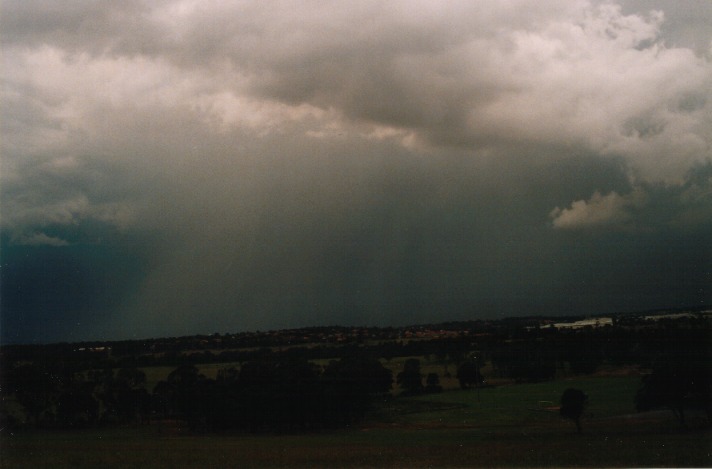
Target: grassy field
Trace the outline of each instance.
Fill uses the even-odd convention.
[[[394,379],[403,369],[403,365],[408,358],[416,358],[420,360],[422,366],[421,371],[425,377],[429,373],[438,373],[441,384],[445,390],[459,388],[459,383],[455,376],[457,371],[457,366],[451,363],[445,364],[432,360],[427,360],[421,356],[416,357],[399,357],[389,360],[381,360],[383,365],[388,369],[392,371]],[[159,381],[165,380],[170,373],[177,367],[173,366],[155,366],[140,368],[146,375],[146,389],[151,391]],[[219,370],[224,369],[233,368],[240,369],[240,363],[229,363],[199,364],[197,367],[200,373],[211,379],[215,379]],[[320,359],[318,360],[312,360],[312,363],[325,368],[333,359]],[[490,367],[487,365],[482,368],[483,373],[488,374]],[[446,371],[450,373],[449,377],[445,376]]]
[[[267,435],[223,434],[193,435],[176,425],[167,424],[69,432],[36,432],[13,435],[2,432],[0,460],[3,468],[80,467],[125,468],[139,467],[174,468],[261,467],[476,467],[513,466],[678,467],[683,466],[708,467],[712,465],[712,434],[708,426],[693,418],[690,430],[682,431],[668,411],[633,415],[633,396],[640,378],[633,376],[599,376],[534,384],[505,386],[465,391],[457,390],[382,403],[367,420],[356,427],[327,433]],[[552,408],[566,387],[578,387],[588,393],[590,402],[583,424],[585,433],[577,435],[572,423],[561,419]]]
[[[564,390],[570,387],[581,389],[589,395],[589,404],[586,411],[586,418],[605,418],[634,413],[634,396],[640,380],[637,376],[612,377],[588,377],[553,381],[534,384],[528,384],[488,387],[477,390],[455,390],[441,394],[425,395],[412,399],[418,401],[439,402],[456,404],[462,407],[447,411],[439,411],[435,416],[427,412],[402,415],[397,418],[404,418],[413,422],[438,420],[447,423],[484,426],[497,425],[516,425],[545,422],[559,419],[557,411],[551,408],[558,406],[558,402]]]

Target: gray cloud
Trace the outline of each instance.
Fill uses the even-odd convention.
[[[692,228],[706,226],[712,217],[712,210],[708,203],[712,191],[710,175],[710,164],[691,170],[685,183],[680,185],[644,184],[634,186],[628,193],[619,194],[616,190],[604,195],[597,191],[588,199],[576,200],[567,208],[556,207],[549,214],[554,228],[574,230],[596,228],[619,230],[656,230],[675,228],[683,231]]]
[[[664,2],[648,5],[572,1],[520,2],[363,2],[343,4],[260,2],[64,2],[61,7],[25,1],[4,3],[0,35],[3,45],[2,131],[2,243],[13,263],[27,258],[81,260],[76,275],[86,283],[92,270],[120,272],[62,299],[54,316],[64,337],[156,335],[330,323],[398,323],[500,314],[590,312],[709,302],[711,192],[708,166],[712,160],[712,71],[709,50],[699,46],[712,38],[712,28],[684,18],[710,15],[704,4],[689,2],[684,14]],[[4,284],[3,338],[46,340],[44,305],[8,289]],[[57,278],[14,264],[7,269],[25,282],[51,286]],[[671,280],[669,288],[662,288],[661,264]]]

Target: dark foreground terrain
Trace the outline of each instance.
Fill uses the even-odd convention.
[[[164,421],[147,424],[71,431],[27,431],[14,434],[2,431],[2,468],[75,467],[129,468],[136,467],[176,468],[243,467],[466,467],[523,466],[672,467],[708,467],[712,465],[712,433],[705,416],[697,412],[688,412],[687,428],[682,428],[670,410],[635,413],[633,402],[619,399],[619,395],[631,395],[639,384],[639,377],[634,375],[616,376],[602,374],[580,378],[561,379],[544,383],[504,385],[479,389],[451,390],[438,394],[394,399],[377,405],[360,424],[343,429],[310,433],[194,433],[178,421]],[[583,418],[583,434],[577,434],[571,421],[561,419],[555,406],[562,390],[572,386],[587,390],[590,401]]]
[[[554,321],[546,318],[521,318],[384,329],[336,327],[99,343],[0,346],[0,464],[1,468],[83,467],[87,468],[352,467],[712,467],[712,310],[702,310]]]

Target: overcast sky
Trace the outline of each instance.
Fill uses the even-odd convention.
[[[137,338],[325,325],[392,325],[537,314],[593,314],[712,304],[712,2],[705,0],[599,2],[595,0],[385,1],[62,1],[4,0],[0,17],[1,65],[2,343]]]

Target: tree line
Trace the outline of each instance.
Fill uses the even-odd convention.
[[[486,334],[463,334],[458,337],[327,347],[243,350],[158,356],[146,366],[141,355],[114,356],[78,352],[67,345],[1,347],[0,354],[1,417],[5,426],[19,425],[7,407],[11,399],[18,403],[30,426],[65,428],[146,421],[150,419],[179,419],[195,430],[236,429],[254,431],[270,429],[289,430],[330,428],[350,424],[362,418],[373,401],[388,395],[394,382],[404,395],[443,391],[438,373],[422,374],[419,359],[406,359],[403,370],[394,378],[381,361],[399,357],[425,357],[430,363],[441,363],[448,376],[448,365],[455,364],[456,376],[463,389],[484,384],[481,367],[489,362],[492,377],[510,378],[518,382],[538,382],[559,376],[594,373],[603,364],[618,366],[632,365],[648,370],[634,399],[639,410],[669,406],[684,425],[686,407],[693,405],[710,410],[712,387],[712,329],[707,319],[689,319],[576,330],[560,330],[505,323]],[[176,367],[165,379],[149,390],[142,367],[168,363]],[[241,363],[239,369],[227,366],[213,379],[200,374],[197,364],[220,363]],[[325,367],[312,364],[316,359],[332,359]]]
[[[3,375],[3,393],[13,394],[26,411],[30,424],[37,427],[70,428],[98,425],[147,422],[153,419],[175,419],[185,421],[191,430],[210,431],[237,429],[252,431],[275,430],[315,430],[346,425],[362,418],[373,399],[383,396],[391,391],[392,375],[377,359],[365,356],[354,356],[332,361],[322,368],[302,359],[284,359],[277,357],[267,360],[247,362],[239,368],[220,369],[215,379],[207,378],[192,364],[180,365],[149,392],[146,388],[146,374],[137,368],[109,369],[75,373],[65,369],[43,368],[35,364],[21,364]],[[5,414],[6,425],[18,424]]]

